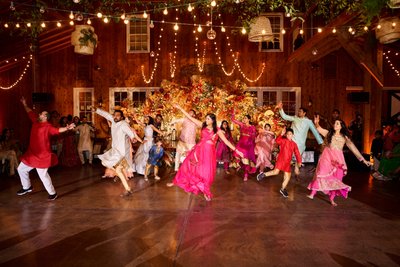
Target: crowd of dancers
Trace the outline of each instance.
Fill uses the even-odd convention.
[[[250,175],[259,170],[256,180],[260,181],[266,177],[276,175],[283,171],[283,182],[279,191],[283,197],[288,198],[287,186],[290,180],[292,166],[295,160],[294,171],[297,176],[302,165],[302,154],[305,150],[308,131],[312,132],[318,144],[325,144],[312,180],[308,186],[310,200],[319,191],[328,195],[332,205],[336,206],[335,197],[342,196],[346,198],[351,188],[342,181],[348,169],[342,152],[345,144],[359,160],[369,167],[370,162],[365,159],[350,139],[349,133],[344,122],[340,118],[335,119],[332,127],[325,129],[320,126],[320,117],[316,115],[313,122],[307,118],[307,109],[299,108],[297,116],[290,116],[284,113],[282,102],[275,106],[283,119],[291,122],[291,128],[284,128],[276,138],[271,126],[266,122],[259,129],[251,123],[251,116],[245,115],[240,122],[232,113],[231,122],[239,126],[240,138],[235,145],[228,121],[224,119],[218,128],[217,119],[214,114],[207,114],[204,122],[197,119],[195,110],[186,111],[178,105],[174,107],[184,115],[182,119],[170,122],[172,124],[181,123],[182,127],[176,149],[174,169],[176,173],[172,182],[166,184],[170,187],[177,186],[187,192],[203,195],[208,202],[213,198],[211,189],[216,173],[217,163],[222,163],[226,174],[232,168],[243,171],[243,181],[247,181]],[[135,173],[143,175],[145,180],[148,181],[151,169],[154,168],[154,180],[160,180],[159,171],[165,151],[162,138],[165,133],[160,130],[162,117],[158,116],[155,122],[151,116],[145,116],[142,123],[136,116],[132,119],[144,127],[144,139],[140,138],[120,109],[111,114],[99,108],[94,108],[95,113],[103,117],[110,123],[112,141],[111,148],[103,154],[98,156],[102,163],[112,175],[119,177],[125,190],[123,197],[129,197],[133,192],[128,182]],[[46,169],[55,164],[49,141],[51,136],[73,129],[75,125],[71,124],[61,128],[57,128],[48,123],[49,115],[45,110],[37,117],[27,105],[25,99],[20,99],[33,123],[28,151],[22,156],[18,171],[23,188],[16,194],[22,195],[32,191],[28,172],[35,167],[49,195],[50,201],[58,197]],[[131,142],[141,142],[133,157]],[[272,156],[274,147],[279,147],[279,152],[275,160]],[[196,143],[196,130],[200,128],[200,140]]]

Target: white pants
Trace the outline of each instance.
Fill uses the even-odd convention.
[[[31,182],[29,176],[29,172],[34,168],[27,165],[22,162],[21,162],[18,167],[17,171],[18,171],[22,186],[23,189],[27,189],[31,187]],[[53,185],[52,186],[52,181],[50,176],[47,171],[48,171],[48,168],[36,168],[36,170],[44,186],[48,193],[48,194],[52,195],[56,193],[56,192]]]

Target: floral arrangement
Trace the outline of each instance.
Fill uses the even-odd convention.
[[[162,114],[164,121],[164,130],[171,134],[173,127],[168,124],[175,119],[182,117],[182,114],[174,108],[173,104],[178,104],[186,110],[195,109],[198,119],[203,121],[206,114],[213,113],[216,115],[219,122],[223,120],[230,120],[233,113],[235,113],[237,119],[241,119],[244,115],[248,114],[252,115],[252,122],[261,127],[266,123],[270,124],[274,132],[278,133],[284,125],[284,123],[277,112],[275,113],[272,107],[256,107],[256,98],[251,95],[247,90],[246,84],[238,80],[229,82],[220,86],[214,86],[209,83],[201,76],[192,76],[192,82],[191,86],[183,86],[176,83],[165,80],[161,83],[161,88],[150,95],[142,106],[137,107],[133,107],[131,99],[127,99],[123,101],[121,107],[116,107],[116,109],[121,109],[127,117],[133,117],[133,114],[144,115],[149,115],[153,117],[157,114]]]

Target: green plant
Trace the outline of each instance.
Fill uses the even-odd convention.
[[[95,33],[92,30],[88,29],[83,29],[80,31],[83,36],[79,38],[80,46],[89,46],[89,42],[92,43],[93,47],[96,47],[97,45],[97,41]]]

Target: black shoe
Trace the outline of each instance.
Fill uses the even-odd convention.
[[[279,191],[282,195],[283,197],[288,198],[288,193],[286,189],[280,189],[280,191]]]
[[[132,191],[128,190],[129,191],[125,191],[121,196],[121,197],[125,198],[123,197],[128,197],[132,195],[133,194]]]
[[[58,198],[58,196],[56,192],[55,194],[51,195],[48,196],[48,200],[52,201]]]
[[[31,185],[28,189],[24,189],[22,188],[21,190],[17,191],[17,195],[21,196],[22,195],[26,194],[33,191],[33,187]]]
[[[265,175],[264,172],[262,172],[258,174],[256,178],[258,182],[259,181],[261,181],[264,177],[265,179]]]

